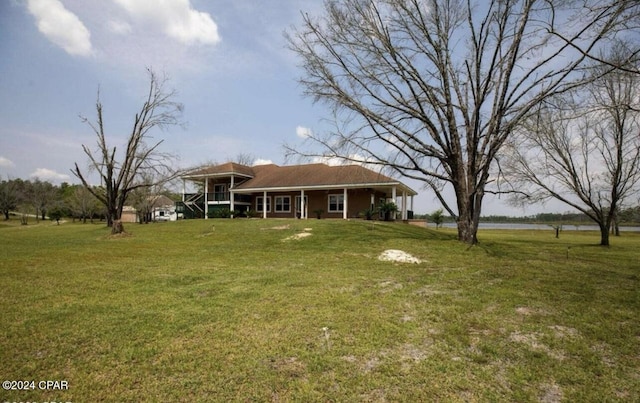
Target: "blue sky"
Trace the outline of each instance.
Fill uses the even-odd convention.
[[[322,2],[301,0],[241,1],[215,0],[5,0],[0,2],[0,163],[0,178],[42,179],[55,183],[79,183],[70,171],[75,161],[83,168],[87,162],[81,144],[93,147],[96,137],[79,116],[94,119],[96,97],[99,88],[108,139],[112,146],[122,146],[148,87],[147,66],[171,78],[167,86],[179,92],[175,100],[184,104],[184,128],[175,127],[155,135],[165,139],[162,149],[178,156],[180,166],[189,167],[212,162],[224,162],[242,153],[251,155],[261,162],[286,163],[283,145],[301,142],[306,131],[324,131],[323,118],[329,116],[329,110],[304,97],[296,80],[300,73],[295,55],[286,47],[283,32],[301,21],[300,11],[318,15],[322,10]],[[413,205],[417,213],[429,213],[440,207],[432,194],[422,188],[420,182],[406,181],[420,194]],[[487,200],[483,214],[531,215],[535,210],[512,209],[500,201]]]

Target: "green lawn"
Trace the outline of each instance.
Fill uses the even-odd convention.
[[[552,231],[480,231],[481,245],[471,248],[457,242],[453,231],[363,221],[238,219],[234,220],[201,220],[126,226],[132,236],[112,237],[102,224],[2,225],[0,229],[0,271],[3,291],[0,295],[0,370],[2,380],[35,381],[35,390],[15,391],[0,390],[1,401],[292,401],[605,401],[630,401],[640,397],[640,234],[625,233],[608,248],[598,247],[598,233],[564,232],[556,240]],[[419,265],[381,262],[376,257],[386,249],[401,249],[423,260]],[[68,390],[38,390],[40,380],[68,381]],[[304,239],[286,239],[304,232],[312,233]]]

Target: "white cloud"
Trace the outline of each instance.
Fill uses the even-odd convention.
[[[90,32],[75,14],[66,9],[62,3],[58,0],[28,0],[27,5],[29,12],[35,17],[38,29],[43,34],[52,42],[63,49],[71,55],[88,56],[92,55],[92,47],[90,39]]]
[[[0,167],[7,168],[11,168],[15,167],[15,164],[9,159],[5,157],[1,156],[0,157]]]
[[[126,22],[118,20],[112,20],[108,22],[108,27],[111,32],[116,34],[119,35],[125,35],[131,33],[132,29],[130,25]]]
[[[268,159],[257,159],[253,162],[253,166],[264,165],[268,165],[273,164],[273,161]]]
[[[210,14],[193,9],[189,0],[114,0],[114,2],[123,8],[132,18],[144,21],[156,26],[168,36],[185,44],[193,44],[198,43],[210,45],[217,44],[221,39],[218,33],[218,28]]]
[[[301,126],[297,126],[296,129],[296,135],[299,137],[304,139],[312,136],[312,132],[310,128],[303,127]]]
[[[36,178],[47,181],[65,181],[69,179],[69,175],[59,173],[53,170],[45,168],[37,168],[34,172],[30,174],[30,178]]]
[[[380,166],[373,163],[374,161],[373,159],[363,156],[359,154],[350,154],[343,158],[335,156],[318,156],[313,158],[312,161],[314,163],[321,163],[332,166],[359,165],[372,170],[379,170]]]

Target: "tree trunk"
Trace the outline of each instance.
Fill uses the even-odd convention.
[[[600,223],[599,228],[600,226],[601,238],[600,245],[603,246],[609,246],[609,228],[605,225]]]
[[[112,226],[111,225],[112,230],[111,232],[113,234],[111,235],[118,234],[125,232],[124,229],[123,225],[121,220],[114,220]]]
[[[619,225],[618,216],[617,212],[614,212],[614,213],[611,220],[611,232],[615,237],[620,236],[620,230]]]
[[[477,191],[469,190],[463,185],[455,189],[457,202],[458,212],[457,226],[458,232],[458,240],[470,245],[478,244],[477,233],[479,222],[483,193]],[[466,179],[459,182],[465,184],[471,182],[472,178],[465,178]]]
[[[457,222],[458,236],[458,240],[470,245],[474,245],[478,243],[477,234],[478,222],[471,217],[468,213],[460,215]]]

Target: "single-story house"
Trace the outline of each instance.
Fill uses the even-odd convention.
[[[138,222],[142,219],[147,222],[152,221],[176,221],[178,217],[176,210],[175,202],[167,196],[161,195],[151,195],[146,198],[145,203],[146,217],[141,217],[141,212],[132,206],[123,206],[121,221],[126,222]]]
[[[190,171],[181,176],[184,182],[189,181],[197,183],[204,192],[188,194],[183,191],[182,201],[176,204],[176,211],[184,214],[185,218],[207,218],[215,215],[217,211],[245,212],[250,211],[256,216],[266,218],[303,218],[314,217],[319,213],[325,218],[352,218],[361,216],[363,211],[376,208],[382,203],[393,201],[398,207],[398,214],[403,220],[412,218],[413,198],[417,193],[408,186],[397,180],[359,165],[349,165],[331,166],[321,163],[283,166],[273,164],[250,166],[229,162],[219,165],[207,166]]]

